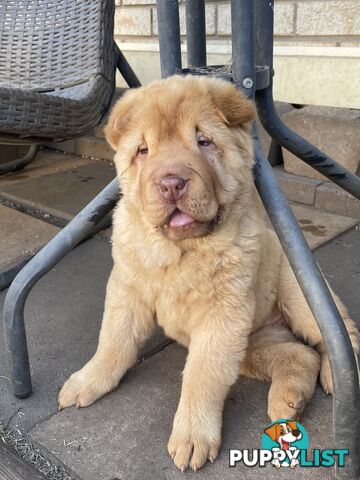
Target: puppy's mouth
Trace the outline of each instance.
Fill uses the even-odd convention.
[[[156,228],[165,236],[172,240],[180,240],[190,238],[204,237],[210,234],[218,227],[222,220],[223,216],[223,209],[220,207],[215,218],[209,221],[199,221],[190,214],[185,212],[178,208],[177,208],[171,213],[163,224]]]
[[[179,228],[187,226],[195,223],[195,219],[190,215],[184,212],[177,208],[176,208],[172,214],[170,216],[168,221],[168,225],[173,228]]]

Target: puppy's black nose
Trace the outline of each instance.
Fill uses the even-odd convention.
[[[296,437],[300,436],[301,432],[298,430],[292,430],[292,434]]]
[[[176,202],[178,200],[184,195],[186,188],[187,180],[181,177],[173,176],[169,175],[169,176],[164,177],[160,180],[159,185],[160,192],[164,198],[170,201]]]

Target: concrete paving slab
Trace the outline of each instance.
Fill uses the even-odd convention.
[[[112,161],[114,157],[115,152],[103,138],[98,138],[94,136],[84,136],[77,139],[75,143],[75,153],[82,156],[100,159],[108,160]]]
[[[318,248],[321,245],[328,242],[338,235],[348,230],[358,223],[359,219],[324,212],[314,208],[303,205],[292,203],[291,207],[296,217],[308,243],[312,249]]]
[[[360,141],[358,133],[360,125],[360,119],[356,109],[338,108],[312,105],[299,109],[288,112],[282,118],[286,125],[353,173],[357,172],[360,160]],[[285,170],[292,173],[322,180],[327,180],[324,176],[300,160],[290,152],[284,149],[283,153]]]
[[[0,205],[0,223],[1,227],[0,244],[0,290],[1,288],[1,278],[18,263],[22,263],[23,259],[27,257],[31,257],[35,252],[52,238],[60,229],[54,226],[37,219],[13,209]]]
[[[110,245],[102,241],[92,239],[77,248],[67,256],[37,284],[31,293],[25,307],[25,317],[33,384],[33,393],[29,398],[22,400],[16,399],[12,393],[6,361],[2,316],[3,304],[6,292],[0,293],[0,420],[6,425],[11,418],[10,426],[17,426],[22,432],[26,432],[39,422],[57,413],[57,397],[58,391],[68,376],[83,365],[92,355],[96,348],[104,304],[105,288],[112,265]],[[145,356],[168,342],[159,330],[142,350],[141,357]],[[23,413],[19,415],[16,413],[18,409]]]
[[[349,310],[350,315],[357,323],[360,329],[360,301],[358,293],[360,290],[360,224],[352,230],[338,237],[325,246],[316,250],[315,257],[321,267],[323,272],[330,284],[338,294]]]
[[[60,172],[29,179],[10,185],[0,186],[0,197],[21,206],[37,212],[45,212],[58,219],[68,221],[77,213],[107,185],[115,177],[115,171],[114,167],[111,163],[103,161],[94,161],[91,163]]]
[[[298,175],[291,174],[285,171],[283,165],[276,165],[273,169],[281,188],[288,200],[309,205],[314,205],[315,201],[315,194],[317,186],[323,182],[321,181]]]
[[[349,193],[331,182],[324,182],[316,188],[315,199],[315,207],[319,209],[327,211],[360,219],[360,200],[356,198]]]
[[[251,480],[265,477],[269,479],[289,478],[289,473],[271,467],[266,470],[241,466],[229,468],[228,448],[251,449],[260,448],[262,434],[268,423],[266,411],[269,384],[241,378],[233,388],[225,406],[222,448],[218,459],[213,465],[209,464],[195,474],[191,472],[182,473],[175,468],[167,454],[166,447],[180,394],[182,370],[186,353],[180,346],[172,345],[136,367],[126,376],[118,389],[89,408],[77,410],[73,408],[64,410],[34,428],[30,433],[31,439],[43,447],[63,463],[72,472],[84,480],[112,480],[116,479],[137,480],[163,479],[170,480],[189,478],[216,480],[245,478]],[[331,421],[331,400],[318,388],[306,412],[303,424],[309,433],[312,448],[331,448],[332,436],[330,429]],[[301,479],[334,478],[331,469],[298,469],[291,471],[291,478]]]
[[[96,236],[103,240],[108,242],[109,243],[111,242],[112,234],[112,230],[113,232],[112,226],[110,227],[100,231]]]
[[[88,164],[93,162],[93,160],[87,158],[83,158],[77,155],[69,155],[51,150],[47,149],[43,149],[38,152],[35,160],[31,163],[23,170],[5,175],[0,177],[0,187],[6,185],[11,185],[15,183],[37,177],[56,173]]]

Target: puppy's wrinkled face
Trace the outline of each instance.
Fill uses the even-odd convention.
[[[198,77],[184,77],[174,76],[139,89],[129,91],[119,101],[113,110],[105,130],[106,139],[116,151],[115,162],[123,194],[123,200],[136,209],[147,224],[172,240],[178,240],[208,235],[224,222],[233,204],[241,202],[246,206],[246,197],[251,190],[253,157],[249,132],[249,125],[254,116],[253,104],[230,84],[223,81]]]

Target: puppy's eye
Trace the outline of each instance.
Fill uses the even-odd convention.
[[[138,151],[137,154],[142,156],[146,156],[148,153],[148,148],[145,144],[143,145],[142,145],[138,147]]]
[[[203,135],[199,135],[197,138],[198,145],[201,147],[207,147],[213,144],[212,140],[208,138]]]

